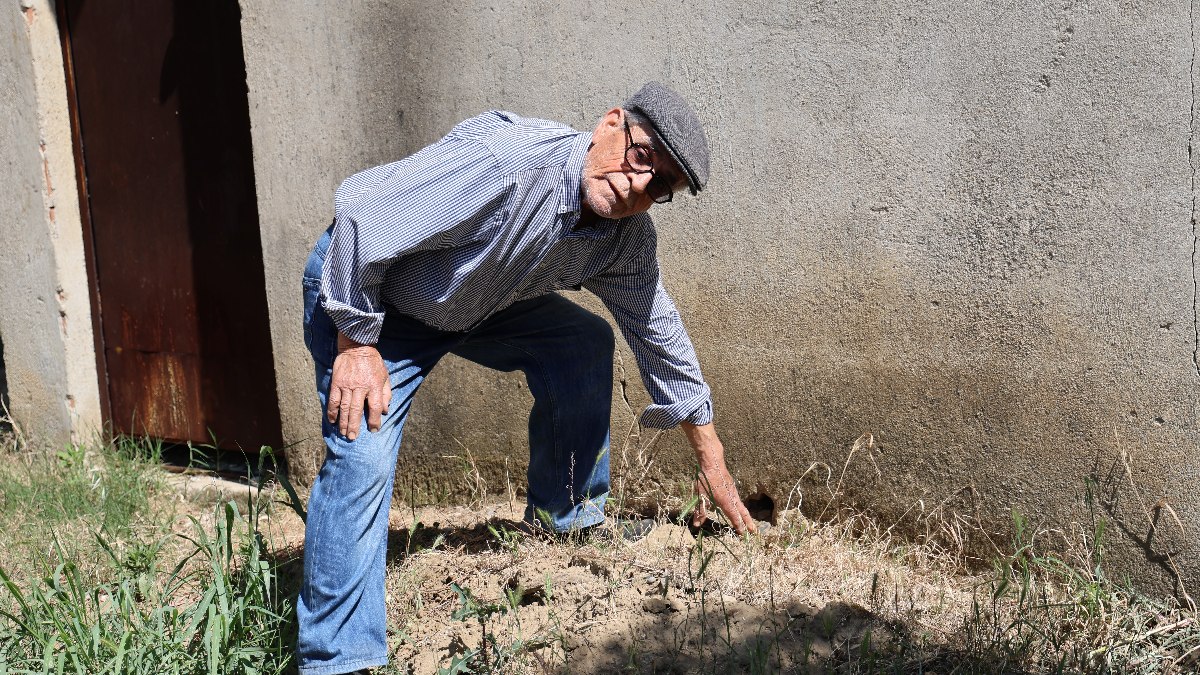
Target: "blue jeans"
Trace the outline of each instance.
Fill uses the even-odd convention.
[[[529,419],[530,456],[525,520],[559,532],[601,523],[609,485],[609,433],[614,335],[607,321],[555,294],[513,304],[466,332],[444,332],[393,311],[387,313],[377,345],[389,372],[393,396],[379,432],[368,432],[365,416],[355,441],[340,435],[324,414],[338,334],[318,300],[321,269],[329,238],[328,231],[317,243],[304,272],[304,338],[313,358],[327,456],[311,490],[305,539],[304,576],[297,609],[299,625],[298,657],[301,675],[328,675],[387,664],[384,582],[389,509],[402,430],[417,388],[444,354],[451,353],[496,370],[523,372],[535,401]]]

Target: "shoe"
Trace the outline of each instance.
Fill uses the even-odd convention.
[[[631,543],[638,541],[646,537],[658,525],[654,519],[646,518],[614,518],[606,525],[610,526],[601,531],[615,532],[625,541]],[[604,528],[604,524],[600,524],[597,528]]]

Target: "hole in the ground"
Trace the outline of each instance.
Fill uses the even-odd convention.
[[[776,501],[759,486],[756,492],[747,496],[743,501],[752,518],[756,520],[769,522],[772,526],[777,525]]]
[[[507,591],[520,593],[519,602],[519,606],[527,606],[533,604],[546,604],[545,586],[536,586],[525,588],[521,586],[518,577],[515,576],[506,583],[505,588]]]

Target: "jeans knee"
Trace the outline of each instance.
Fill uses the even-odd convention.
[[[605,319],[592,314],[583,326],[585,334],[583,338],[584,346],[589,354],[594,354],[597,359],[605,359],[611,361],[615,350],[615,334],[610,324]]]
[[[327,453],[325,463],[331,470],[335,470],[357,485],[367,488],[375,489],[391,480],[394,474],[397,453],[400,442],[399,432],[390,432],[386,429],[379,432],[369,432],[364,423],[356,440],[350,440],[340,434],[334,424],[324,421],[323,430]]]

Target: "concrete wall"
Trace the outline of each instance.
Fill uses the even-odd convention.
[[[99,393],[90,309],[62,56],[53,10],[47,0],[7,1],[0,9],[0,99],[4,102],[0,125],[0,241],[0,335],[4,342],[5,373],[13,418],[33,437],[55,444],[91,437],[100,427]]]
[[[494,106],[587,127],[607,108],[653,77],[672,84],[691,99],[708,125],[714,158],[710,191],[656,211],[664,274],[690,329],[713,389],[720,428],[742,486],[782,497],[799,484],[809,510],[820,513],[836,484],[846,499],[829,507],[866,508],[886,524],[988,553],[987,531],[1003,546],[1012,508],[1029,516],[1051,546],[1078,539],[1091,502],[1117,525],[1108,534],[1112,571],[1159,589],[1171,589],[1175,563],[1190,580],[1200,571],[1197,406],[1194,165],[1188,152],[1194,131],[1194,42],[1187,4],[1132,2],[726,2],[566,3],[533,0],[440,3],[370,2],[330,7],[270,0],[243,0],[243,26],[264,247],[284,427],[299,474],[311,478],[320,460],[310,363],[301,342],[299,274],[310,243],[330,220],[333,188],[351,172],[414,152],[465,117]],[[524,465],[526,393],[520,380],[452,360],[439,367],[417,403],[399,469],[398,492],[430,498],[462,491],[460,456],[469,447],[495,488]],[[688,452],[679,433],[659,440],[653,475],[671,484],[688,473]],[[618,400],[613,427],[618,455],[632,412]],[[872,432],[878,445],[849,457],[852,440]],[[630,371],[630,399],[638,410],[646,398]]]

